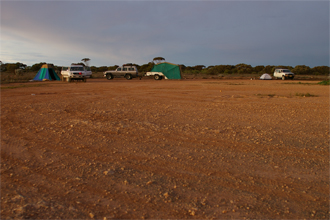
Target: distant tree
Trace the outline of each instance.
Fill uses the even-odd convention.
[[[186,67],[185,65],[181,64],[179,66],[182,72],[185,71]]]
[[[253,69],[253,72],[260,73],[262,72],[265,67],[266,66],[261,65],[257,65],[259,66],[255,66]]]
[[[139,72],[147,72],[151,71],[153,67],[155,64],[152,62],[147,63],[149,64],[145,64],[137,67]]]
[[[18,69],[25,70],[27,66],[28,65],[18,62],[16,63],[11,63],[1,64],[1,71],[4,71],[2,72],[7,71],[13,73],[15,73],[15,70]],[[20,72],[22,72],[21,70]]]
[[[107,67],[107,70],[115,70],[120,66],[116,65],[113,65],[115,66],[111,66]]]
[[[237,70],[238,73],[244,73],[249,74],[247,73],[252,73],[252,66],[247,64],[241,63],[239,64],[238,64],[235,66]]]
[[[211,67],[207,68],[204,72],[206,73],[204,74],[214,75],[222,73],[225,71],[225,66],[223,65],[218,65]]]
[[[46,64],[46,62],[40,62],[42,63],[35,64],[31,66],[31,71],[39,71],[39,70],[43,64]]]
[[[123,64],[123,66],[136,66],[138,68],[139,65],[134,63],[125,63],[127,64]]]
[[[85,63],[79,62],[81,63],[71,63],[71,65],[80,65],[85,66]]]
[[[270,74],[274,72],[273,70],[274,66],[268,65],[264,67],[262,71],[264,73],[269,73]]]
[[[161,57],[155,57],[153,60],[154,63],[157,64],[162,63],[160,62],[165,62],[165,58]]]
[[[92,66],[90,67],[92,72],[97,72],[98,68],[96,66]]]
[[[227,69],[225,69],[224,74],[231,74],[231,70]]]
[[[13,73],[15,73],[15,69],[17,69],[17,65],[15,64],[6,64],[6,68],[8,72]]]
[[[311,70],[312,74],[317,75],[329,75],[330,73],[330,67],[328,66],[315,66],[317,67],[313,67]]]
[[[292,71],[292,72],[298,75],[308,75],[312,73],[310,72],[312,72],[310,67],[303,65],[298,65],[290,71]]]
[[[234,67],[236,66],[228,65],[217,65],[215,66],[209,66],[208,68],[204,69],[205,73],[211,75],[221,74],[223,73],[228,74],[232,73],[232,69],[236,68]]]
[[[2,72],[6,71],[6,67],[2,62],[1,60],[0,63],[0,71]]]
[[[56,73],[60,73],[62,68],[63,67],[54,65],[53,68],[54,69]]]
[[[194,65],[194,70],[200,70],[200,71],[206,67],[203,65],[196,65],[195,67]]]
[[[190,66],[188,66],[184,69],[188,71],[195,70],[194,67]]]
[[[80,60],[84,62],[86,66],[90,66],[89,65],[90,58],[82,58],[84,59]]]
[[[98,67],[96,72],[104,72],[108,70],[108,67],[106,66],[100,66],[102,67]]]

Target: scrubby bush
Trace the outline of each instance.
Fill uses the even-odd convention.
[[[313,67],[311,70],[312,74],[317,75],[329,75],[330,71],[330,67],[326,66],[315,66],[317,67]]]
[[[40,62],[40,63],[32,65],[31,67],[31,71],[39,71],[39,69],[40,69],[42,65],[46,64],[46,62]]]
[[[259,65],[253,68],[253,70],[254,73],[265,73],[263,71],[265,67],[266,66],[260,65]]]
[[[325,80],[320,82],[317,84],[324,85],[330,85],[330,80]]]
[[[28,81],[33,79],[37,73],[37,71],[32,71],[28,72],[24,72],[24,74],[18,75],[14,74],[10,72],[7,72],[1,73],[1,84],[12,83],[19,83],[28,82]]]
[[[311,68],[307,66],[303,65],[296,65],[298,66],[294,66],[296,67],[290,70],[297,75],[310,75],[311,73]]]
[[[139,73],[140,72],[150,72],[152,69],[154,65],[154,62],[150,62],[147,64],[143,64],[145,65],[139,66],[137,68]]]
[[[242,64],[238,64],[235,66],[237,70],[237,73],[245,74],[249,74],[252,73],[253,69],[252,66],[247,64],[241,63]]]
[[[185,74],[192,74],[196,75],[197,74],[204,73],[205,75],[205,72],[203,71],[196,70],[192,70],[186,69],[186,70],[182,72]]]

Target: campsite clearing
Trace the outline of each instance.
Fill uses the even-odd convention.
[[[1,85],[1,219],[138,219],[142,218],[157,219],[214,219],[329,219],[329,86],[318,85],[316,81],[305,81],[301,83],[294,81],[268,80],[216,80],[208,79],[168,80],[156,81],[152,79],[132,80],[118,79],[110,81],[103,79],[91,79],[86,82],[68,83],[58,81],[32,82],[21,84]],[[295,94],[309,94],[312,96],[300,96]]]

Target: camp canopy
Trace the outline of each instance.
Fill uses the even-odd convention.
[[[155,64],[151,71],[152,72],[161,72],[169,79],[181,79],[181,75],[180,68],[178,65],[166,62],[164,62],[156,65]]]
[[[60,80],[60,79],[54,70],[52,64],[43,64],[41,68],[36,75],[33,80],[37,81],[54,80]]]
[[[273,78],[268,74],[267,73],[263,74],[260,78],[262,80],[270,80]]]

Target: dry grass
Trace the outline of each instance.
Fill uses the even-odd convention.
[[[14,83],[19,83],[28,82],[28,81],[33,79],[37,73],[38,72],[24,72],[20,75],[16,75],[15,73],[3,72],[1,72],[1,84]]]

